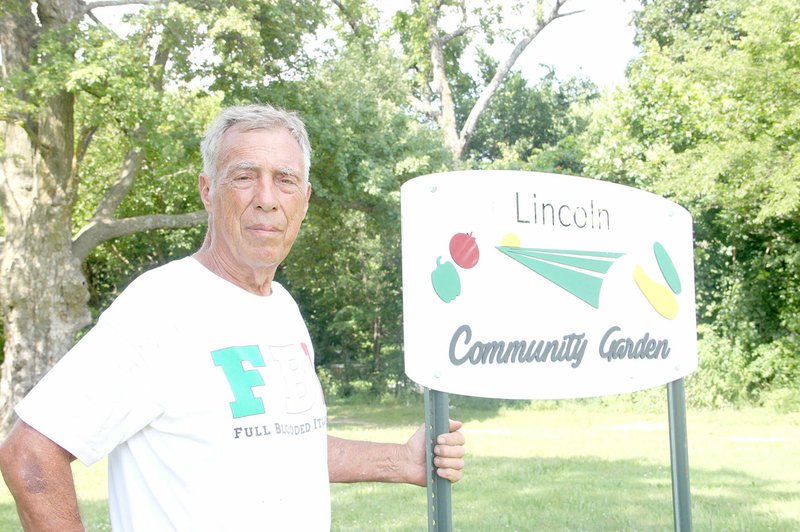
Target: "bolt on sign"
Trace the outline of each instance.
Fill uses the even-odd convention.
[[[509,171],[465,171],[427,175],[409,180],[401,188],[405,358],[406,373],[412,380],[431,389],[458,394],[506,399],[563,399],[625,393],[675,381],[697,369],[692,219],[685,209],[666,199],[638,189],[591,179],[542,173]]]

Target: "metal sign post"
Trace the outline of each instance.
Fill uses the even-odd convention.
[[[427,477],[428,505],[428,532],[451,532],[452,526],[451,482],[436,475],[434,471],[433,460],[433,451],[437,438],[441,434],[449,432],[449,399],[447,393],[424,388],[424,400],[427,444],[426,449]]]
[[[682,378],[667,384],[672,480],[674,520],[674,528],[676,532],[691,532],[692,528],[691,503],[689,481],[688,448],[684,379]]]

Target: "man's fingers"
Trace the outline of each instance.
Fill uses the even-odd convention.
[[[465,437],[463,433],[457,431],[445,434],[442,434],[437,437],[437,442],[438,446],[463,446],[465,443]]]
[[[463,458],[465,455],[465,448],[460,445],[443,445],[441,444],[434,447],[434,453],[435,457],[450,458]]]
[[[465,442],[465,435],[458,430],[462,427],[461,421],[449,420],[449,433],[442,434],[438,436],[434,448],[434,460],[433,460],[437,475],[452,482],[458,482],[463,476],[465,450],[464,446]]]
[[[454,420],[450,419],[449,422],[449,428],[450,432],[454,432],[458,430],[462,427],[462,422],[457,420]]]
[[[452,458],[434,457],[434,465],[438,468],[445,469],[449,469],[460,470],[464,468],[465,461],[461,458]]]
[[[436,472],[439,477],[446,479],[454,483],[459,481],[463,476],[463,469],[437,468]]]

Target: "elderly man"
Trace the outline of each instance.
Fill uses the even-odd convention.
[[[0,464],[26,530],[82,530],[69,462],[76,458],[87,465],[109,456],[109,506],[114,530],[324,530],[330,528],[329,482],[381,481],[426,484],[424,430],[418,430],[405,445],[350,441],[326,435],[326,406],[314,368],[314,350],[299,309],[285,289],[273,280],[277,268],[289,252],[308,209],[310,148],[303,123],[297,116],[265,105],[227,108],[210,127],[202,144],[204,167],[199,179],[199,193],[209,214],[207,240],[196,254],[142,274],[116,299],[92,329],[15,409],[20,419],[0,450]],[[441,435],[435,450],[438,475],[455,482],[461,478],[464,439],[455,421],[449,434]]]

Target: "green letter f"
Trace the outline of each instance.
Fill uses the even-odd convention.
[[[244,370],[242,362],[246,360],[254,367],[265,367],[263,358],[258,346],[238,346],[212,351],[211,355],[215,365],[222,367],[235,399],[230,405],[233,417],[236,418],[265,413],[264,405],[261,399],[254,396],[252,388],[256,386],[264,386],[264,381],[257,369]]]

